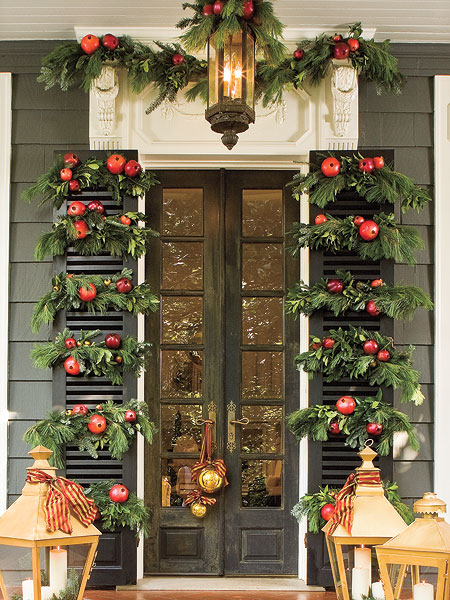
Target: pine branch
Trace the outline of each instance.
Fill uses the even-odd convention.
[[[159,234],[149,228],[140,226],[139,222],[146,222],[147,218],[143,213],[135,212],[124,213],[125,216],[131,219],[131,225],[121,224],[120,216],[108,216],[104,219],[94,211],[89,211],[83,217],[63,216],[53,225],[51,232],[42,235],[37,244],[34,255],[36,260],[41,261],[47,256],[54,256],[63,255],[69,247],[73,246],[75,253],[87,256],[97,255],[104,253],[123,258],[130,256],[136,259],[143,255],[146,251],[149,238]],[[77,232],[74,223],[81,220],[88,225],[89,231],[87,237],[83,239],[77,239]]]
[[[123,381],[123,372],[131,372],[138,377],[145,369],[146,360],[151,344],[146,342],[138,342],[133,336],[128,336],[122,340],[119,348],[112,350],[107,347],[105,341],[96,340],[100,334],[100,330],[85,332],[81,331],[76,347],[67,349],[64,341],[75,336],[67,327],[63,332],[57,335],[54,342],[47,342],[35,345],[30,354],[35,367],[43,369],[61,366],[67,358],[71,357],[78,363],[82,376],[91,376],[104,377],[109,380],[115,385],[121,385]]]
[[[360,154],[355,154],[351,156],[336,156],[333,152],[320,155],[323,159],[334,156],[341,164],[339,175],[332,177],[327,177],[321,172],[320,165],[310,164],[311,172],[305,175],[300,173],[295,175],[291,184],[294,196],[298,201],[302,194],[309,194],[309,202],[324,209],[329,203],[339,201],[339,193],[344,190],[354,190],[369,203],[386,204],[394,204],[400,202],[403,213],[411,208],[420,212],[431,199],[428,191],[420,187],[409,177],[399,172],[392,170],[387,164],[380,168],[376,168],[369,174],[358,169],[360,160],[367,157]]]
[[[372,220],[379,226],[379,234],[373,241],[364,241],[359,234],[359,229],[353,222],[353,216],[349,216],[343,219],[337,218],[327,214],[327,221],[318,225],[312,224],[294,223],[290,233],[295,241],[295,245],[290,249],[293,255],[297,254],[300,248],[308,247],[314,250],[323,250],[333,253],[345,251],[355,252],[364,260],[377,261],[384,258],[411,265],[416,263],[414,251],[423,249],[425,245],[422,239],[414,228],[398,224],[393,214],[389,215],[382,212],[373,216]]]
[[[42,325],[52,323],[60,310],[73,311],[87,311],[93,314],[104,314],[109,311],[124,311],[135,315],[158,311],[159,301],[157,296],[152,293],[150,287],[146,282],[133,287],[128,293],[119,293],[116,286],[117,281],[123,278],[132,279],[133,272],[129,269],[125,268],[110,278],[102,275],[77,275],[62,273],[54,276],[52,280],[52,289],[35,304],[31,321],[31,327],[33,331],[38,331]],[[94,284],[97,293],[94,299],[88,302],[82,300],[79,295],[80,289]]]
[[[412,361],[413,346],[409,346],[406,350],[400,351],[396,350],[392,340],[375,331],[368,331],[362,328],[356,328],[350,325],[347,331],[341,328],[329,331],[329,335],[335,342],[332,348],[327,349],[320,345],[321,339],[312,337],[312,343],[319,345],[316,350],[312,349],[296,356],[295,361],[297,368],[309,373],[311,377],[322,372],[325,382],[338,381],[343,378],[358,379],[366,379],[371,386],[386,386],[402,390],[401,402],[412,402],[418,405],[422,403],[424,398],[420,388],[418,371],[413,368]],[[374,356],[365,354],[363,348],[364,342],[370,339],[376,340],[379,350],[387,350],[390,356],[387,362],[380,361]]]
[[[323,278],[311,287],[301,281],[288,291],[287,298],[285,302],[286,312],[296,319],[299,314],[311,315],[315,312],[321,310],[330,311],[336,316],[352,311],[358,312],[365,311],[368,301],[374,301],[377,308],[380,312],[395,319],[411,319],[418,308],[433,310],[433,303],[427,294],[417,286],[383,284],[377,287],[372,287],[370,281],[356,281],[350,271],[337,271],[335,277],[343,282],[344,288],[341,294],[330,293],[327,288],[328,278]]]

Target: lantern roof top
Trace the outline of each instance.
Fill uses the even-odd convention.
[[[83,525],[71,510],[70,517],[73,530],[71,535],[58,530],[54,532],[47,530],[45,520],[44,506],[49,487],[48,483],[30,483],[26,482],[21,495],[6,511],[0,518],[0,543],[7,544],[8,539],[27,542],[35,542],[42,541],[51,543],[54,539],[55,545],[77,544],[76,538],[89,538],[101,536],[101,532],[91,524],[87,526]],[[55,478],[56,468],[50,466],[48,460],[54,452],[42,446],[38,446],[29,452],[34,460],[33,465],[26,470],[38,469],[43,471]]]

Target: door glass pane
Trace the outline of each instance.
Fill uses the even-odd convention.
[[[250,508],[269,507],[281,507],[282,482],[282,460],[242,460],[242,506]]]
[[[197,452],[202,437],[201,425],[197,425],[197,420],[201,418],[202,414],[202,405],[170,404],[161,405],[161,448],[163,452],[176,452],[174,453],[186,452],[190,453]]]
[[[283,325],[282,298],[267,298],[251,297],[242,299],[242,344],[282,344],[283,336]]]
[[[203,299],[199,297],[165,296],[162,300],[162,343],[168,343],[191,344],[202,344],[203,309]]]
[[[254,405],[254,406],[242,406],[242,417],[249,420],[248,424],[242,426],[241,451],[245,453],[273,453],[280,454],[282,451],[282,428],[283,410],[281,406],[268,406]]]
[[[283,244],[244,243],[242,246],[242,288],[250,290],[283,290]]]
[[[203,236],[203,189],[163,189],[163,196],[162,225],[162,235],[179,236]]]
[[[162,459],[161,487],[162,497],[161,505],[164,507],[176,506],[181,507],[187,495],[198,486],[192,479],[191,468],[198,458],[185,458],[181,457],[171,458]]]
[[[163,350],[161,353],[161,396],[167,398],[177,398],[184,397],[186,398],[202,396],[202,372],[203,352],[188,350],[181,351]]]
[[[282,190],[268,189],[270,190],[243,190],[242,195],[242,236],[277,236],[281,237],[283,234],[283,221]]]
[[[200,290],[203,286],[203,242],[162,242],[162,288],[180,290],[180,289],[191,290]]]
[[[242,353],[242,398],[282,398],[283,376],[283,354],[280,352],[262,352],[246,351]]]

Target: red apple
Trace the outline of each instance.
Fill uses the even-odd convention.
[[[63,158],[64,162],[64,163],[67,167],[72,168],[76,167],[80,162],[79,157],[74,153],[66,153]]]
[[[77,239],[85,239],[89,232],[90,231],[88,226],[84,220],[79,220],[75,221],[74,226],[77,231]]]
[[[99,47],[100,43],[99,38],[92,34],[88,34],[81,39],[80,45],[85,54],[92,55]]]
[[[326,284],[327,290],[330,293],[338,294],[342,292],[344,288],[343,281],[339,279],[329,279]]]
[[[94,200],[89,203],[87,207],[89,211],[92,211],[97,213],[98,214],[103,214],[105,209],[104,210],[104,206],[102,202],[98,200]]]
[[[360,44],[359,43],[358,39],[354,38],[349,38],[346,43],[347,43],[351,52],[356,52],[354,51],[358,50]]]
[[[126,159],[122,156],[117,154],[112,154],[108,159],[106,164],[107,168],[111,173],[115,174],[119,174],[123,172],[126,163]]]
[[[377,359],[381,362],[385,362],[389,361],[390,357],[390,355],[389,351],[385,350],[380,350],[377,355]]]
[[[124,416],[125,421],[126,421],[131,423],[136,421],[137,417],[135,411],[131,410],[127,410]]]
[[[328,220],[326,216],[324,214],[320,214],[315,217],[315,224],[318,225],[322,224]]]
[[[385,163],[383,156],[377,156],[373,158],[373,160],[375,169],[380,169],[384,167]]]
[[[366,425],[366,430],[368,434],[374,436],[379,436],[382,432],[384,427],[380,424],[372,422],[371,422]]]
[[[339,425],[337,421],[331,421],[328,428],[329,432],[333,435],[337,435],[342,432],[341,431],[339,427]]]
[[[69,206],[67,211],[70,216],[80,216],[84,215],[86,211],[86,207],[82,202],[78,201],[73,201]]]
[[[211,16],[213,13],[213,5],[211,4],[205,4],[202,10],[202,14],[205,16]]]
[[[106,419],[102,416],[97,414],[93,414],[90,418],[88,425],[88,428],[90,432],[97,435],[102,433],[106,430],[107,426]]]
[[[361,215],[356,215],[353,220],[353,223],[358,227],[360,227],[365,221],[364,217],[360,216]]]
[[[124,225],[129,226],[131,223],[131,219],[125,215],[121,215],[123,216],[120,216],[120,222]]]
[[[323,506],[321,510],[321,514],[322,518],[326,521],[329,521],[332,517],[335,511],[335,507],[333,504],[329,503]]]
[[[340,171],[340,163],[337,159],[333,157],[329,157],[324,160],[321,164],[321,170],[323,174],[327,177],[334,177],[338,175]]]
[[[371,158],[364,158],[359,161],[359,170],[366,173],[371,173],[374,169],[375,168],[373,159]]]
[[[127,278],[126,277],[119,279],[116,283],[116,288],[119,293],[127,293],[131,291],[133,287],[131,281]]]
[[[129,496],[129,490],[122,484],[116,484],[109,490],[109,496],[112,501],[116,503],[125,503]]]
[[[338,412],[345,415],[349,415],[353,413],[356,407],[356,403],[353,397],[346,396],[342,396],[337,400],[336,405]]]
[[[305,50],[298,48],[294,51],[293,56],[295,60],[301,60],[304,56],[304,51]]]
[[[64,344],[65,342],[65,346],[67,349],[71,349],[75,347],[76,347],[76,340],[73,338],[66,338]]]
[[[381,312],[377,307],[375,301],[371,300],[372,301],[367,302],[366,306],[366,310],[369,315],[372,316],[378,316]]]
[[[377,237],[379,233],[379,226],[375,222],[371,220],[367,220],[361,225],[359,229],[359,233],[362,239],[366,241],[371,241]]]
[[[347,58],[349,56],[350,50],[349,46],[344,42],[340,41],[334,46],[333,51],[333,57],[338,60],[342,60]]]
[[[71,375],[75,376],[79,375],[81,371],[80,366],[76,359],[72,356],[69,356],[64,362],[64,368],[69,375]]]
[[[72,192],[78,192],[80,189],[80,183],[77,179],[73,179],[69,181],[69,190]]]
[[[121,343],[121,339],[119,335],[117,334],[107,334],[105,338],[105,344],[108,348],[112,349],[116,349],[120,347]]]
[[[61,180],[66,181],[70,181],[72,178],[72,170],[69,168],[64,168],[60,170],[60,176]]]
[[[91,283],[84,285],[79,289],[78,293],[81,300],[85,302],[89,302],[96,298],[97,292],[95,285]]]
[[[213,13],[216,15],[220,15],[223,9],[224,4],[223,3],[221,0],[216,0],[213,5]]]
[[[378,352],[379,348],[378,344],[375,340],[371,339],[369,339],[364,343],[363,348],[365,354],[368,355],[374,355]]]
[[[117,37],[111,34],[105,34],[102,39],[102,45],[107,49],[113,51],[118,47],[119,43],[119,41]]]
[[[376,288],[381,286],[385,284],[384,283],[382,279],[376,279],[371,282],[371,286],[372,288]]]
[[[333,348],[335,344],[335,340],[329,337],[325,337],[322,343],[324,348],[327,349],[331,349]]]
[[[124,168],[125,172],[128,176],[133,178],[134,177],[138,176],[141,172],[142,169],[140,163],[134,160],[131,160],[126,163]],[[183,59],[184,61],[184,56]]]
[[[74,406],[72,410],[73,414],[87,415],[89,411],[88,410],[87,406],[83,404],[78,404]]]

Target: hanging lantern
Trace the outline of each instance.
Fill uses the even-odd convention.
[[[437,513],[446,511],[446,504],[437,498],[435,493],[428,492],[424,494],[423,498],[414,504],[414,512],[422,515],[395,537],[376,549],[381,575],[384,585],[386,600],[393,600],[402,597],[411,597],[415,600],[443,600],[449,598],[450,540],[450,525]],[[404,596],[406,589],[409,593]]]
[[[27,479],[21,495],[0,518],[0,589],[4,600],[10,600],[14,594],[21,596],[23,600],[49,600],[54,594],[58,596],[67,587],[68,569],[73,568],[78,577],[79,585],[77,600],[82,600],[84,592],[94,561],[101,532],[91,524],[95,517],[96,509],[94,502],[84,496],[81,486],[64,478],[57,478],[55,474],[56,469],[50,466],[48,460],[53,452],[42,446],[38,446],[28,453],[35,459],[33,466],[27,469]]]
[[[359,454],[363,462],[356,472],[351,474],[337,496],[335,512],[323,529],[325,536],[338,600],[361,600],[365,597],[383,598],[381,581],[373,581],[379,579],[376,564],[374,545],[382,544],[405,529],[406,524],[385,496],[380,477],[380,470],[374,466],[372,461],[378,455],[367,445]]]
[[[208,41],[208,100],[205,116],[213,131],[222,134],[222,143],[230,150],[234,147],[238,140],[238,134],[247,130],[250,124],[255,122],[254,101],[255,61],[255,39],[246,22],[240,24],[240,31],[228,36],[222,46],[218,43],[217,32],[211,35]]]

